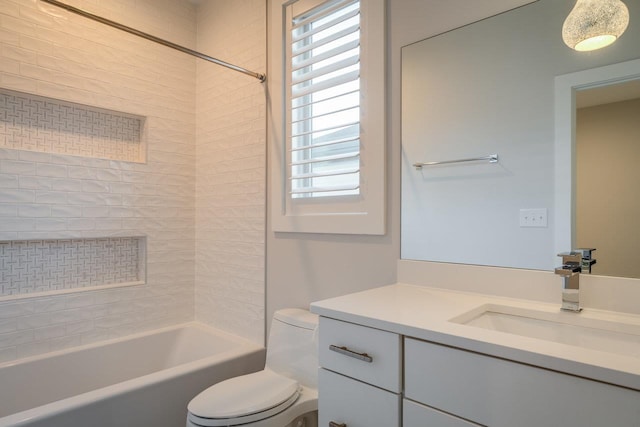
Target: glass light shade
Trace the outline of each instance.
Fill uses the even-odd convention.
[[[599,49],[609,45],[617,40],[627,28],[629,21],[629,12],[627,7],[621,0],[578,0],[563,24],[562,35],[564,42],[570,47],[578,51],[589,51]]]

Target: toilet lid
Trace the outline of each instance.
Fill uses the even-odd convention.
[[[299,392],[299,387],[297,381],[278,374],[268,369],[254,373],[233,378],[214,385],[202,392],[188,403],[189,412],[199,418],[216,419],[225,419],[241,417],[265,411],[291,401],[289,405],[293,403]]]

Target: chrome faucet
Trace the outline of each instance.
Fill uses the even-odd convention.
[[[555,274],[560,275],[563,283],[562,296],[562,304],[561,309],[566,311],[579,312],[582,310],[579,300],[579,281],[580,273],[586,274],[590,274],[592,267],[596,262],[592,255],[595,248],[582,248],[563,253],[557,255],[562,258],[562,266],[555,269]]]

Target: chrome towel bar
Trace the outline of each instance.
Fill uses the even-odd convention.
[[[498,154],[491,154],[491,155],[480,157],[462,159],[443,161],[428,162],[418,163],[414,163],[413,165],[416,169],[420,169],[424,166],[429,166],[449,164],[463,163],[467,162],[486,161],[490,163],[496,163],[499,161]]]

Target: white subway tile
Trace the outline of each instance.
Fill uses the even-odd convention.
[[[19,44],[19,34],[16,33],[3,28],[0,28],[0,42],[9,45],[18,46]]]
[[[76,218],[82,216],[82,208],[77,206],[67,206],[61,205],[55,206],[51,206],[51,217]]]
[[[53,325],[34,329],[34,341],[43,341],[61,337],[65,335],[66,329],[64,325]]]
[[[50,181],[51,185],[51,189],[55,191],[70,192],[78,192],[83,191],[84,180],[74,179],[52,179],[48,181]]]
[[[36,198],[36,192],[31,190],[20,190],[8,189],[0,190],[0,203],[33,203]]]
[[[18,176],[14,175],[10,175],[2,173],[1,175],[0,173],[0,189],[9,188],[19,188],[19,181]]]
[[[14,160],[18,159],[18,151],[11,149],[4,148],[0,148],[0,160]]]
[[[63,192],[49,191],[35,191],[35,199],[36,203],[51,204],[67,204],[67,193]]]
[[[45,179],[40,177],[32,176],[19,176],[19,187],[25,189],[51,189],[51,182],[49,179]]]
[[[53,49],[53,43],[50,41],[46,41],[36,38],[24,35],[21,35],[20,40],[20,47],[26,49],[30,51],[42,53],[50,53]]]
[[[7,319],[0,319],[0,333],[6,333],[13,332],[17,330],[17,323],[15,318],[11,318]]]
[[[91,219],[77,218],[67,219],[67,229],[70,230],[82,231],[91,230],[95,229],[95,220]]]
[[[81,179],[97,179],[97,170],[95,169],[82,166],[68,166],[68,175],[70,178]]]
[[[32,231],[36,229],[36,223],[34,219],[19,219],[7,218],[0,221],[0,231],[5,232],[11,232]]]
[[[110,190],[110,186],[108,183],[97,181],[83,181],[81,190],[85,192],[108,193]]]
[[[0,204],[0,217],[14,217],[18,216],[18,207],[14,205],[2,204]]]
[[[121,179],[121,172],[117,170],[105,169],[98,169],[96,172],[96,177],[98,180],[105,181],[120,181]]]
[[[65,303],[63,298],[57,297],[49,297],[45,298],[39,298],[34,300],[33,305],[34,312],[37,313],[49,312],[63,310],[65,307]]]
[[[18,216],[23,217],[31,217],[40,218],[47,217],[51,216],[51,210],[50,206],[45,205],[33,204],[20,204],[19,207],[19,212]]]
[[[67,177],[67,166],[61,165],[40,163],[37,166],[37,176],[56,177]]]
[[[16,75],[10,74],[0,74],[0,86],[9,89],[19,91],[35,93],[37,90],[38,85],[36,80],[31,79]]]
[[[19,345],[31,342],[33,338],[33,330],[28,330],[26,331],[19,331],[1,334],[0,335],[0,348],[6,347],[19,346]]]
[[[71,205],[94,205],[98,204],[98,195],[94,193],[87,193],[80,192],[76,193],[69,193],[67,196],[67,202]]]
[[[123,228],[122,219],[111,219],[101,218],[96,220],[95,227],[98,230],[122,230]]]
[[[80,322],[72,322],[66,324],[67,331],[67,335],[74,335],[79,334],[88,333],[94,330],[93,320],[87,320]]]
[[[31,162],[46,163],[50,162],[51,155],[47,153],[43,153],[34,151],[19,151],[19,159],[23,161]]]
[[[66,219],[42,218],[36,220],[36,229],[39,231],[60,231],[66,229]]]
[[[2,45],[0,52],[1,52],[3,58],[7,58],[16,61],[20,63],[25,63],[36,64],[37,53],[17,46],[10,45],[6,45]]]
[[[82,166],[83,164],[82,157],[78,156],[69,155],[52,153],[50,156],[50,162],[56,164],[71,166]]]
[[[107,207],[86,207],[84,208],[83,209],[83,217],[97,218],[101,218],[108,217],[109,215],[109,208]]]
[[[35,163],[30,162],[7,160],[2,160],[0,163],[0,173],[13,174],[21,174],[34,175],[36,171],[36,167]]]

